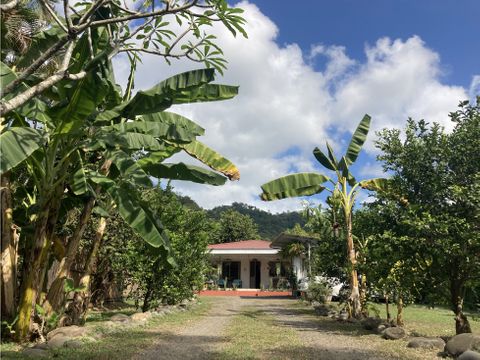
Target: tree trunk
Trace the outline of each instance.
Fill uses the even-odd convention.
[[[95,197],[91,197],[85,204],[74,232],[68,243],[65,255],[61,260],[56,271],[55,278],[48,292],[44,306],[45,309],[48,315],[53,311],[59,313],[64,305],[64,281],[68,276],[71,267],[77,254],[81,239],[89,221],[95,202]]]
[[[150,281],[147,286],[147,290],[144,297],[144,300],[142,308],[142,312],[145,312],[149,310],[150,306],[151,299],[153,291],[153,283]]]
[[[403,313],[403,306],[404,308],[403,302],[403,298],[400,294],[397,298],[397,325],[400,326],[404,326]]]
[[[353,241],[352,228],[351,214],[346,211],[345,214],[346,221],[347,239],[347,246],[348,256],[350,271],[350,297],[349,299],[350,311],[349,317],[360,318],[361,316],[361,306],[357,274],[356,265],[356,255]]]
[[[385,300],[386,308],[387,320],[390,324],[391,320],[391,316],[389,304],[389,297],[386,293],[385,295]]]
[[[79,285],[83,290],[75,292],[72,303],[69,304],[66,313],[68,320],[67,319],[69,325],[81,325],[85,322],[88,310],[89,303],[91,295],[90,288],[90,279],[96,262],[97,256],[105,231],[107,223],[107,219],[102,217],[101,216],[97,229],[93,245],[85,265],[84,272],[80,280]]]
[[[451,299],[453,310],[455,314],[455,322],[456,334],[467,333],[472,333],[471,327],[468,320],[467,316],[463,312],[463,305],[465,288],[464,287],[464,281],[454,279],[451,283]]]
[[[19,341],[26,340],[32,328],[33,322],[32,316],[35,310],[35,305],[39,297],[43,281],[44,271],[47,265],[48,255],[58,216],[58,212],[63,192],[63,183],[62,186],[57,187],[53,193],[51,201],[45,201],[44,205],[39,213],[35,226],[35,230],[33,242],[33,247],[25,253],[23,272],[22,277],[23,281],[20,296],[18,314],[18,320],[16,324],[16,336]]]
[[[65,295],[63,290],[65,278],[67,278],[68,274],[77,254],[83,234],[91,217],[92,212],[96,202],[96,197],[101,193],[101,187],[97,186],[95,190],[95,196],[91,196],[85,204],[79,219],[76,229],[69,240],[64,258],[61,260],[56,273],[55,278],[48,292],[44,306],[48,315],[53,311],[59,313],[64,306]],[[111,160],[106,160],[100,168],[100,173],[107,175],[112,164]]]
[[[36,222],[33,248],[25,256],[24,260],[25,262],[23,278],[19,303],[18,316],[18,320],[16,324],[16,334],[17,340],[22,341],[27,339],[32,323],[32,316],[34,309],[38,291],[38,287],[40,280],[40,275],[43,264],[47,258],[49,245],[47,239],[47,228],[49,208],[42,210]]]
[[[12,214],[13,211],[10,184],[10,175],[7,173],[2,175],[0,180],[1,184],[0,194],[1,200],[1,257],[2,261],[1,272],[1,310],[2,320],[6,320],[10,321],[14,318],[16,309],[16,282],[17,260],[18,238],[17,232],[14,228]]]
[[[368,317],[367,300],[367,281],[366,274],[362,274],[361,277],[360,295],[361,311],[364,317]]]

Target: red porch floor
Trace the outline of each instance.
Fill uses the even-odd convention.
[[[244,290],[203,290],[199,292],[199,296],[233,296],[254,297],[292,297],[292,291],[263,291],[255,289],[246,289]]]

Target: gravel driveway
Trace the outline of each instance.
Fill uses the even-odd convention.
[[[387,351],[385,348],[386,340],[382,340],[378,335],[374,335],[349,324],[344,324],[345,329],[339,329],[339,324],[331,319],[321,320],[304,307],[295,306],[297,300],[282,298],[267,298],[214,297],[210,299],[212,303],[211,307],[207,314],[184,326],[163,331],[154,346],[137,355],[134,359],[201,359],[225,359],[221,349],[228,345],[228,338],[226,334],[229,325],[241,312],[243,308],[255,308],[273,318],[276,326],[281,327],[286,327],[295,331],[301,344],[298,349],[288,349],[288,344],[282,344],[289,350],[279,355],[264,353],[261,348],[255,358],[264,359],[277,358],[286,359],[365,360],[390,359],[438,359],[435,352],[425,353],[417,353],[413,352],[406,356],[404,343],[390,342]],[[402,355],[397,355],[395,347],[402,348]]]

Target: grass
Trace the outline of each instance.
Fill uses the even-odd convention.
[[[178,326],[180,326],[196,319],[207,312],[212,302],[207,298],[202,298],[201,302],[187,311],[183,312],[176,312],[160,317],[153,317],[142,325],[120,327],[113,329],[109,329],[102,324],[113,315],[117,313],[131,314],[135,312],[133,307],[123,307],[116,310],[104,312],[94,311],[87,320],[86,326],[94,328],[95,332],[101,336],[97,341],[89,341],[85,338],[83,347],[72,349],[63,348],[50,351],[50,358],[60,359],[85,360],[91,359],[104,360],[123,358],[127,359],[142,350],[154,344],[156,340],[161,333]],[[6,343],[1,345],[1,359],[22,359],[26,358],[21,353],[22,347],[13,343]]]
[[[277,352],[280,344],[288,344],[288,348],[295,348],[301,346],[301,342],[296,333],[295,330],[278,326],[274,318],[253,307],[245,309],[233,319],[227,333],[228,340],[228,346],[224,348],[219,356],[220,359],[277,359]],[[291,350],[286,358],[292,359],[300,357],[292,355]]]
[[[408,340],[390,341],[382,339],[379,335],[366,330],[358,323],[339,322],[330,318],[317,316],[311,307],[301,302],[291,302],[287,307],[299,322],[292,321],[287,325],[281,322],[269,313],[254,307],[246,308],[232,320],[227,333],[228,342],[219,355],[219,359],[294,359],[343,358],[346,354],[348,358],[368,359],[374,356],[389,359],[414,359],[418,360],[437,359],[438,350],[412,349],[406,347]],[[443,308],[429,309],[423,306],[412,305],[405,308],[404,315],[408,332],[415,332],[419,335],[430,336],[445,336],[454,335],[454,323],[451,311]],[[385,318],[384,304],[371,304]],[[480,322],[471,320],[473,332],[480,332]]]
[[[419,335],[424,336],[451,336],[455,335],[455,324],[453,312],[449,309],[442,307],[431,308],[421,305],[409,305],[404,308],[404,319],[406,329]],[[480,313],[474,313],[467,313],[470,324],[474,333],[480,333]],[[381,317],[386,319],[386,313],[385,304],[370,304],[378,310]],[[396,309],[395,305],[391,305],[390,310],[392,317],[396,316]]]

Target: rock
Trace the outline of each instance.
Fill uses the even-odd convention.
[[[346,313],[340,313],[340,314],[336,316],[336,319],[339,321],[346,321],[348,318],[348,314]]]
[[[438,338],[416,337],[409,341],[409,342],[406,347],[413,348],[434,349],[443,349],[445,345],[445,343],[442,339]]]
[[[368,317],[362,320],[362,325],[364,329],[369,330],[376,330],[381,323],[382,325],[382,320],[381,318],[373,317]]]
[[[49,357],[50,354],[49,353],[46,349],[36,348],[27,348],[22,351],[22,353],[23,355],[30,358]]]
[[[50,349],[54,349],[63,347],[66,342],[72,340],[72,338],[68,336],[65,336],[61,334],[58,334],[56,335],[48,341],[48,346]]]
[[[179,305],[180,307],[185,308],[189,305],[189,301],[185,299],[186,300],[182,300],[182,301]]]
[[[388,340],[396,340],[405,337],[406,333],[404,329],[400,327],[388,327],[390,328],[386,328],[383,332],[383,337]]]
[[[468,350],[464,352],[456,359],[461,360],[480,360],[480,353],[475,351]]]
[[[131,315],[130,317],[132,321],[143,322],[148,320],[152,315],[153,314],[149,312],[146,312],[142,313],[136,313]]]
[[[127,315],[119,313],[114,315],[110,318],[110,321],[120,323],[126,323],[131,321],[131,318]]]
[[[383,333],[388,326],[384,324],[379,324],[376,330],[376,332],[379,334],[383,334]]]
[[[67,348],[79,348],[83,346],[83,342],[79,340],[73,339],[74,340],[69,340],[64,343],[63,346]]]
[[[31,348],[36,349],[48,350],[48,344],[44,342],[45,343],[38,343],[36,344]]]
[[[87,332],[87,328],[74,325],[71,326],[61,327],[51,331],[47,334],[47,340],[49,340],[58,335],[61,335],[71,337],[71,338],[80,337],[84,336]]]
[[[320,316],[325,316],[325,317],[329,315],[331,311],[331,310],[329,307],[322,304],[321,304],[314,307],[315,313]]]
[[[475,334],[471,333],[463,333],[465,334],[460,334],[453,337],[446,343],[445,348],[445,352],[455,357],[467,351],[467,350],[480,351],[480,335]]]

